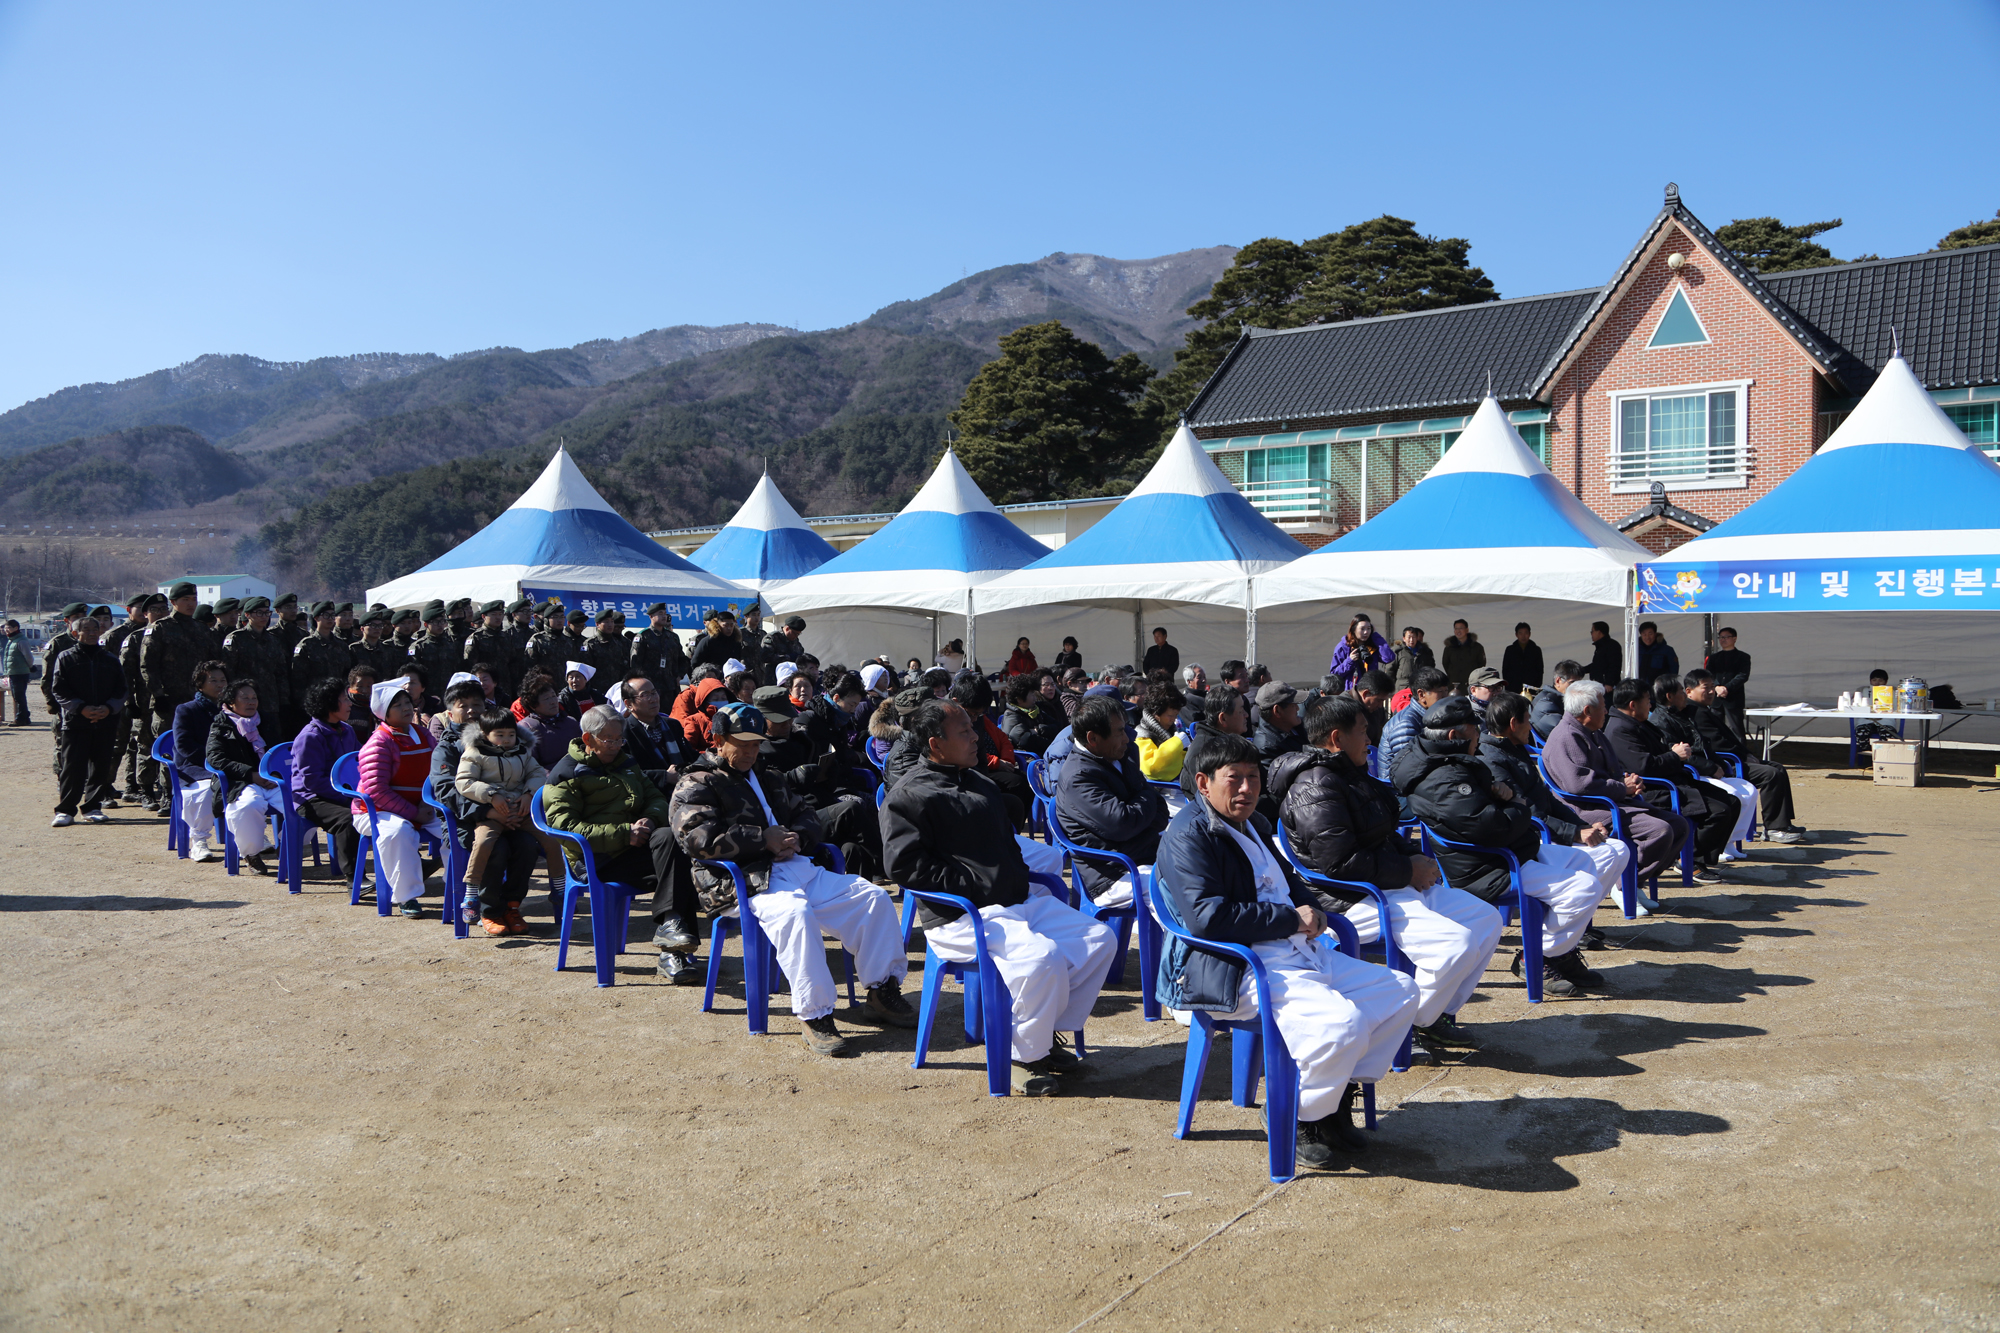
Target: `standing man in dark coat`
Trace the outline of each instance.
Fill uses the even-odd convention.
[[[552,602],[545,607],[542,627],[528,640],[523,677],[539,672],[559,683],[564,680],[566,660],[571,660],[566,642],[565,622],[560,606]]]
[[[294,592],[285,594],[273,605],[277,618],[270,631],[279,643],[284,658],[288,661],[297,645],[310,631],[310,624],[301,614],[300,600],[298,594]]]
[[[1705,657],[1704,667],[1713,677],[1713,694],[1717,706],[1727,718],[1730,726],[1738,735],[1746,735],[1744,710],[1746,706],[1747,684],[1752,668],[1751,656],[1737,648],[1738,635],[1734,627],[1719,628],[1716,635],[1717,649]]]
[[[59,616],[65,623],[65,630],[51,639],[45,648],[42,662],[41,687],[45,708],[49,715],[54,748],[51,757],[52,771],[58,771],[61,747],[60,740],[64,717],[56,704],[53,692],[53,676],[55,664],[60,655],[79,642],[75,628],[89,613],[90,609],[87,603],[77,602],[64,607]]]
[[[167,595],[173,614],[145,629],[141,649],[142,675],[157,734],[171,732],[176,707],[194,697],[196,669],[215,658],[213,638],[195,622],[196,588],[191,582],[183,581],[172,584]]]
[[[1602,686],[1608,693],[1622,676],[1622,649],[1618,641],[1609,637],[1609,624],[1599,620],[1591,625],[1590,635],[1593,646],[1593,656],[1586,673],[1588,678]]]
[[[521,597],[508,604],[506,611],[508,620],[505,631],[514,650],[515,660],[522,665],[520,674],[525,675],[528,660],[527,651],[529,643],[536,631],[534,604],[527,597]]]
[[[101,641],[102,647],[123,667],[125,642],[142,633],[148,622],[144,611],[151,595],[139,594],[126,603],[127,618],[111,628]],[[128,706],[119,713],[117,733],[114,739],[114,768],[125,766],[132,741],[134,709]],[[141,697],[128,680],[126,693],[128,700]]]
[[[258,596],[248,600],[242,605],[250,623],[235,630],[225,639],[223,660],[228,661],[230,680],[251,679],[257,684],[259,731],[266,744],[274,744],[290,738],[283,730],[283,722],[290,700],[290,666],[277,639],[269,630],[270,602]]]
[[[70,826],[80,811],[84,823],[104,823],[108,819],[101,809],[106,802],[117,803],[115,741],[122,724],[126,689],[123,671],[116,658],[99,644],[102,627],[93,616],[79,618],[74,629],[75,643],[55,660],[51,678],[55,707],[65,715],[58,755],[59,790],[52,827]]]
[[[662,700],[669,700],[679,692],[681,680],[688,674],[689,666],[686,653],[675,630],[666,603],[658,602],[648,607],[649,627],[639,633],[634,641],[629,670],[646,676],[654,684]]]
[[[782,626],[765,637],[762,652],[762,666],[761,679],[764,684],[775,684],[775,673],[779,664],[787,662],[796,664],[804,650],[800,641],[806,622],[802,617],[792,616],[785,621]]]
[[[472,601],[468,596],[451,601],[447,607],[450,634],[459,652],[454,661],[463,661],[463,645],[473,632]]]
[[[1514,627],[1515,639],[1504,651],[1501,672],[1504,679],[1517,688],[1530,687],[1539,689],[1544,683],[1544,661],[1542,651],[1531,637],[1531,627],[1528,622],[1520,622]]]
[[[1142,673],[1150,677],[1154,670],[1165,670],[1171,674],[1178,672],[1180,665],[1180,655],[1177,648],[1168,641],[1167,630],[1163,627],[1155,627],[1152,631],[1152,644],[1145,652],[1142,663]]]
[[[614,609],[607,607],[599,611],[596,618],[596,637],[587,642],[585,661],[595,669],[598,675],[611,682],[622,682],[627,676],[630,663],[630,641],[623,633],[620,617]],[[615,690],[615,684],[606,687]]]
[[[124,639],[119,656],[126,679],[127,714],[130,718],[131,737],[126,753],[125,797],[138,801],[148,810],[161,810],[159,763],[150,754],[158,735],[153,713],[149,705],[141,654],[145,641],[145,628],[162,621],[169,613],[169,603],[163,594],[155,592],[145,599],[145,625]]]
[[[474,663],[484,663],[491,672],[499,700],[510,702],[517,697],[524,667],[524,659],[511,628],[505,622],[505,604],[498,600],[490,600],[479,607],[481,623],[465,641],[463,662],[457,670],[470,670]]]
[[[456,636],[444,603],[437,598],[426,604],[421,612],[425,627],[424,633],[414,639],[408,653],[408,660],[416,662],[424,674],[427,686],[447,687],[452,675],[463,668],[463,640]],[[378,681],[394,678],[378,674]]]
[[[313,604],[310,613],[314,630],[294,647],[290,665],[292,731],[295,736],[307,719],[304,703],[314,682],[330,677],[344,681],[353,664],[350,649],[338,636],[336,629],[337,615],[333,602],[322,601]]]

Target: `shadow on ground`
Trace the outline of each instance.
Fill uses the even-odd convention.
[[[123,911],[141,911],[150,912],[192,909],[236,909],[248,906],[247,901],[231,900],[213,901],[163,897],[131,897],[120,895],[0,895],[0,912]]]

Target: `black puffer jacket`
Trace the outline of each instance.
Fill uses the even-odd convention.
[[[991,780],[973,769],[945,767],[920,758],[895,783],[880,813],[887,874],[901,884],[961,896],[978,908],[1011,906],[1026,901],[1030,890],[1029,875],[1001,793]],[[962,916],[960,909],[918,901],[917,918],[928,928]]]
[[[767,887],[773,859],[765,840],[765,830],[771,826],[748,780],[718,755],[710,752],[691,762],[676,785],[670,801],[670,826],[679,845],[692,858],[737,863],[752,895]],[[822,841],[822,829],[815,812],[798,794],[784,775],[759,763],[754,772],[777,824],[797,834],[802,855],[816,852]],[[727,874],[699,864],[694,867],[695,884],[707,911],[725,910],[735,902],[733,882]]]
[[[1503,803],[1492,790],[1496,778],[1482,761],[1468,753],[1460,742],[1419,740],[1400,753],[1391,770],[1396,792],[1408,799],[1416,816],[1438,835],[1453,840],[1509,850],[1522,862],[1533,858],[1540,849],[1540,831],[1520,802]],[[1501,897],[1511,887],[1505,861],[1499,857],[1439,846],[1439,862],[1449,885],[1490,901]]]
[[[1551,686],[1540,689],[1532,700],[1530,720],[1532,729],[1545,741],[1564,717],[1564,702],[1562,693]]]
[[[1696,705],[1684,704],[1679,712],[1662,706],[1654,708],[1648,718],[1669,745],[1685,743],[1692,747],[1693,753],[1686,764],[1704,777],[1716,775],[1719,767],[1705,739],[1696,726],[1694,716]]]
[[[1128,748],[1122,761],[1114,764],[1079,746],[1063,765],[1056,799],[1056,816],[1065,837],[1082,846],[1111,849],[1129,856],[1136,866],[1151,865],[1157,861],[1160,837],[1170,818],[1165,800],[1140,772],[1136,748]],[[1079,856],[1071,858],[1084,890],[1094,902],[1124,875],[1116,863]]]
[[[1527,750],[1489,735],[1482,737],[1480,757],[1495,777],[1512,788],[1518,801],[1534,816],[1542,820],[1552,842],[1566,846],[1575,845],[1582,828],[1576,821],[1576,812],[1556,799],[1542,779],[1533,757]]]
[[[1410,886],[1412,858],[1419,850],[1398,832],[1398,805],[1394,791],[1339,753],[1313,748],[1281,756],[1270,765],[1271,794],[1280,804],[1284,830],[1294,853],[1310,868],[1336,879],[1364,881],[1386,891]],[[1310,885],[1328,912],[1341,912],[1366,897],[1364,893],[1318,884]]]

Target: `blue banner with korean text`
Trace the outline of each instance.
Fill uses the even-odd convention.
[[[683,595],[610,593],[524,586],[522,595],[539,605],[552,598],[560,602],[567,611],[582,610],[594,620],[599,612],[606,609],[617,610],[624,615],[629,627],[644,627],[647,620],[646,607],[664,602],[675,627],[699,627],[709,609],[731,609],[739,614],[754,600],[751,596],[723,597],[690,597]]]
[[[1643,613],[1711,613],[1765,611],[2000,609],[2000,553],[1980,556],[1746,561],[1717,563],[1660,561],[1638,566],[1638,610]]]

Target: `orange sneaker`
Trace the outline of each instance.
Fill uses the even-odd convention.
[[[500,936],[510,933],[510,928],[508,922],[488,917],[483,917],[480,923],[487,936]]]
[[[519,935],[528,933],[529,927],[524,917],[519,903],[512,903],[506,909],[506,922],[508,933]]]

